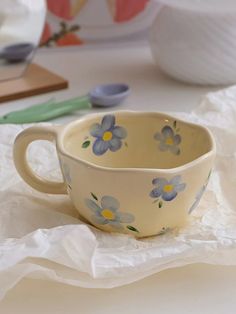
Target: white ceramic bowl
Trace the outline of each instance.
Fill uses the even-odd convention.
[[[188,83],[218,85],[227,85],[236,83],[236,11],[228,12],[221,12],[201,11],[164,6],[159,12],[153,25],[151,28],[149,40],[153,57],[161,70],[174,78]]]

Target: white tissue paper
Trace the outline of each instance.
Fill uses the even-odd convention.
[[[207,189],[198,208],[193,212],[189,226],[179,231],[173,231],[161,236],[137,240],[131,236],[105,233],[83,223],[77,219],[77,213],[70,202],[67,196],[49,195],[40,193],[27,186],[17,174],[12,161],[12,147],[15,137],[25,127],[14,125],[0,125],[0,280],[0,299],[23,277],[42,278],[82,287],[93,288],[110,288],[130,283],[165,269],[201,262],[212,264],[236,265],[236,113],[236,86],[225,90],[207,95],[199,107],[190,114],[182,113],[175,113],[176,116],[208,126],[213,133],[217,143],[217,156],[214,169]],[[58,179],[60,175],[55,149],[52,145],[45,142],[35,142],[30,149],[29,157],[35,170],[45,175],[50,174],[51,178]]]

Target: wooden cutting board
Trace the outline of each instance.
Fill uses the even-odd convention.
[[[28,67],[25,73],[21,78],[5,81],[0,82],[0,103],[4,102],[41,94],[54,91],[63,89],[68,88],[68,81],[63,78],[36,64],[32,64],[28,66]]]

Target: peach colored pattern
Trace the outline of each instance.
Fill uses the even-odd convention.
[[[45,26],[41,40],[41,45],[54,46],[82,45],[83,43],[76,33],[75,35],[76,30],[70,30],[70,26],[68,26],[67,22],[73,20],[71,0],[47,0],[47,4],[49,12],[61,19],[58,22],[58,28],[53,32],[49,19]],[[64,29],[62,29],[61,22],[64,21]],[[78,8],[78,1],[77,3],[77,10]],[[75,26],[77,27],[77,23]]]
[[[62,38],[57,41],[57,46],[66,46],[75,45],[79,45],[83,44],[83,42],[77,35],[73,33],[70,33],[66,35]]]
[[[149,0],[116,0],[116,11],[114,19],[115,21],[120,23],[123,22],[127,21],[133,18],[145,9],[145,7]]]
[[[47,0],[47,2],[48,10],[55,15],[66,20],[70,20],[74,17],[71,14],[71,5],[70,0]]]
[[[78,16],[83,7],[87,4],[89,4],[89,0],[47,0],[47,4],[49,12],[58,18],[58,25],[53,22],[54,24],[50,21],[50,16],[45,26],[41,41],[41,45],[53,46],[57,46],[80,45],[84,43],[79,37],[79,22],[81,20],[74,17]],[[123,23],[130,20],[135,17],[142,12],[145,8],[149,0],[105,0],[109,9],[111,15],[112,15],[114,23]],[[61,27],[63,21],[64,23],[64,29]],[[96,18],[96,13],[93,17]]]

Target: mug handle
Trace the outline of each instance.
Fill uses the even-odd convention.
[[[44,193],[55,194],[67,194],[67,187],[65,182],[56,182],[50,181],[36,174],[31,168],[28,163],[27,158],[27,150],[30,143],[37,140],[46,140],[51,142],[55,142],[58,132],[57,127],[45,126],[34,126],[25,130],[19,134],[16,138],[13,149],[13,155],[15,166],[19,174],[23,179],[27,183],[32,187],[37,190]]]

